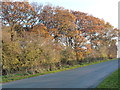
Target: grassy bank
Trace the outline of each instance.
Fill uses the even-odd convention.
[[[119,88],[119,90],[120,90],[120,85],[118,81],[118,75],[120,75],[120,69],[118,69],[118,70],[114,72],[104,80],[96,87],[99,88]]]
[[[25,74],[14,74],[2,76],[0,78],[2,78],[2,81],[1,79],[0,83],[3,83],[17,80],[28,78],[37,76],[42,75],[53,73],[59,72],[67,70],[69,70],[77,68],[86,66],[95,64],[108,61],[114,60],[116,59],[109,59],[107,60],[103,60],[89,63],[82,63],[82,65],[78,65],[72,66],[64,67],[61,69],[53,71],[48,71],[43,73],[39,73],[32,75],[34,74],[30,75],[32,74],[23,73]]]

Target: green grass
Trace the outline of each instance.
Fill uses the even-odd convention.
[[[120,76],[120,70],[119,68],[118,70],[114,72],[110,75],[97,86],[97,88],[119,88],[119,90],[120,90],[120,84],[118,84],[118,73],[119,73]],[[119,72],[118,72],[118,71],[119,71]]]
[[[89,63],[84,63],[81,65],[77,65],[66,67],[64,67],[61,69],[53,71],[48,71],[43,73],[39,73],[32,75],[34,74],[31,75],[26,73],[22,74],[14,74],[2,76],[0,76],[1,81],[0,79],[0,83],[4,83],[18,80],[32,77],[43,75],[53,73],[59,72],[67,70],[69,70],[77,68],[86,66],[95,64],[108,61],[114,60],[116,59],[109,59],[107,60],[103,60]],[[1,78],[2,78],[2,79],[1,80]]]

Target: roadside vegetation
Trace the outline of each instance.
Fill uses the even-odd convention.
[[[2,47],[0,47],[2,50],[2,72],[3,82],[12,81],[10,80],[15,80],[15,78],[21,78],[21,76],[29,77],[36,75],[41,75],[42,74],[61,70],[66,67],[73,67],[77,65],[81,65],[84,63],[88,63],[98,62],[103,60],[116,58],[117,54],[116,38],[118,34],[118,29],[113,27],[110,23],[103,20],[90,15],[89,14],[78,11],[69,10],[58,6],[54,7],[51,5],[43,5],[35,3],[34,2],[30,4],[29,2],[14,2],[10,1],[12,2],[2,2],[2,10],[1,14],[2,22],[2,29],[0,32],[2,32]]]
[[[62,67],[61,69],[52,71],[47,71],[43,73],[39,73],[33,74],[28,73],[14,74],[5,75],[0,77],[1,79],[0,83],[4,83],[18,80],[32,77],[43,75],[52,73],[56,73],[59,72],[73,69],[82,67],[86,66],[100,63],[113,60],[117,60],[115,59],[109,59],[107,60],[102,60],[89,63],[83,63],[79,65],[69,66]]]
[[[119,90],[120,90],[120,85],[119,78],[118,78],[120,74],[120,69],[118,69],[118,70],[114,72],[104,80],[99,84],[97,88],[119,88]]]

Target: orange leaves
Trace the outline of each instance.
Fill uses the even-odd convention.
[[[56,28],[52,28],[50,31],[56,32],[58,30]]]
[[[88,49],[92,47],[91,46],[90,44],[86,44],[86,46]]]
[[[76,55],[78,60],[81,60],[85,58],[83,52],[77,52]]]
[[[2,13],[5,21],[3,22],[8,22],[8,24],[12,24],[10,22],[14,23],[18,22],[22,22],[23,24],[22,20],[23,21],[24,18],[24,24],[27,25],[31,25],[31,24],[28,20],[28,14],[30,18],[31,8],[32,8],[30,4],[27,2],[2,2]],[[26,20],[28,21],[25,21]]]
[[[90,54],[92,51],[91,44],[86,44],[86,48],[87,48],[86,54]]]
[[[24,25],[32,25],[32,23],[24,23]]]
[[[47,29],[47,27],[45,26],[43,26],[43,29]]]
[[[31,31],[32,32],[37,34],[35,35],[40,35],[42,37],[53,39],[53,38],[47,30],[47,28],[48,27],[44,26],[45,25],[41,23],[40,25],[35,25]]]
[[[74,32],[77,34],[79,34],[79,31],[77,30]]]
[[[42,23],[39,24],[42,26],[44,26],[44,24]]]
[[[54,13],[55,13],[53,19],[53,20],[57,22],[55,22],[57,28],[60,28],[62,30],[66,30],[67,31],[69,29],[75,28],[76,26],[74,23],[76,19],[76,18],[72,13],[71,14],[69,10],[62,9],[61,11],[61,8],[55,8]]]
[[[83,33],[79,30],[75,30],[74,33],[75,35],[79,35]]]
[[[62,7],[52,7],[51,5],[47,5],[43,6],[40,7],[34,4],[33,6],[31,5],[27,2],[14,2],[8,3],[10,2],[5,2],[4,4],[3,2],[4,8],[4,12],[2,12],[6,15],[3,15],[6,21],[4,22],[9,22],[10,25],[12,21],[14,23],[18,22],[24,27],[34,28],[31,31],[41,35],[42,36],[47,37],[51,36],[55,36],[60,39],[62,39],[63,35],[65,37],[71,38],[71,40],[68,40],[72,43],[74,42],[78,44],[78,46],[85,44],[85,41],[86,43],[88,39],[91,40],[91,39],[95,40],[96,38],[96,36],[101,35],[101,38],[106,32],[111,31],[106,29],[108,28],[112,28],[112,27],[109,23],[105,23],[104,20],[103,20],[79,11],[73,11],[65,9]],[[10,13],[8,13],[8,7]],[[40,25],[38,24],[41,23]],[[97,38],[99,38],[98,36]]]

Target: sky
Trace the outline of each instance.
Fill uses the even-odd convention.
[[[37,2],[43,4],[43,5],[46,4],[50,3],[51,4],[54,6],[61,6],[65,8],[66,9],[76,10],[79,11],[84,12],[99,18],[102,19],[103,19],[107,22],[111,22],[109,23],[114,26],[116,28],[118,28],[118,3],[120,0],[27,0],[30,2]]]

